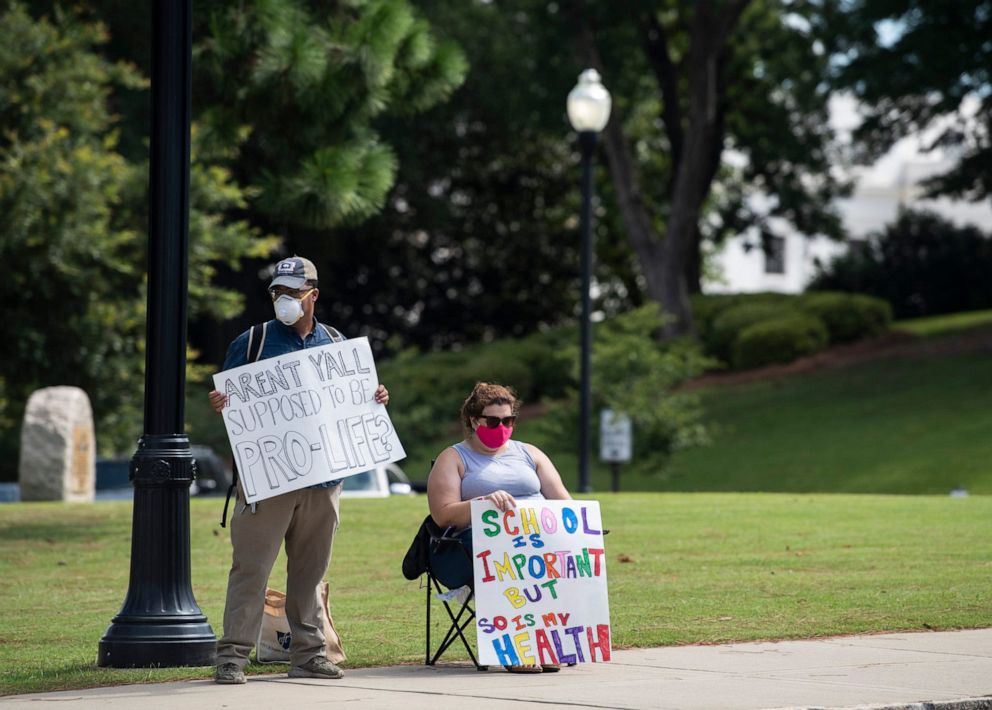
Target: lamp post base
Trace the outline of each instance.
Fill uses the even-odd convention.
[[[99,643],[97,665],[101,667],[123,668],[150,667],[210,666],[215,665],[216,649],[216,638],[205,617],[182,619],[124,617],[116,617]]]
[[[189,486],[196,476],[196,467],[186,435],[146,435],[141,438],[131,464],[131,476],[134,486],[130,583],[124,602],[99,643],[97,664],[102,667],[148,667],[203,666],[214,664],[216,637],[194,598],[190,578]]]

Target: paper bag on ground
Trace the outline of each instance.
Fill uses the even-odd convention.
[[[266,587],[263,618],[256,646],[256,660],[260,663],[288,663],[290,659],[291,632],[285,610],[285,593]],[[333,624],[328,605],[329,589],[327,582],[323,582],[318,588],[321,596],[321,608],[322,624],[325,641],[325,657],[336,665],[346,659],[340,638]]]

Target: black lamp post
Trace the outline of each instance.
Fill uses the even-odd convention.
[[[150,207],[144,431],[129,467],[134,489],[130,581],[124,603],[99,643],[98,666],[113,667],[194,666],[214,664],[216,637],[193,597],[190,574],[189,487],[197,472],[184,427],[184,403],[187,293],[191,78],[191,0],[152,0],[152,125],[150,159]]]
[[[601,83],[599,73],[594,69],[586,69],[580,76],[577,84],[567,96],[567,113],[572,127],[578,132],[582,159],[581,262],[582,297],[581,304],[581,331],[579,441],[579,492],[592,492],[589,470],[590,444],[589,427],[591,402],[590,398],[591,350],[591,279],[593,248],[592,239],[592,197],[593,191],[592,162],[598,134],[607,124],[611,108],[611,96]]]

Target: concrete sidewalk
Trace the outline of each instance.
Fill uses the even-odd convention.
[[[554,674],[516,675],[497,670],[481,673],[464,664],[414,665],[348,670],[345,679],[334,681],[299,680],[278,676],[252,676],[245,686],[219,686],[207,680],[126,686],[0,698],[0,707],[26,710],[96,708],[103,710],[176,710],[231,707],[240,710],[276,710],[337,705],[391,710],[550,707],[649,709],[681,708],[686,709],[850,708],[879,707],[992,710],[992,629],[954,632],[888,634],[803,641],[641,649],[615,652],[611,663],[582,665]]]

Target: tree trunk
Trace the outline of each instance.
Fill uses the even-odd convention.
[[[668,188],[669,212],[664,236],[659,234],[643,196],[620,117],[615,113],[604,132],[604,146],[622,220],[641,267],[648,295],[672,318],[663,327],[663,338],[668,339],[694,332],[688,293],[699,290],[701,266],[699,218],[720,162],[724,138],[724,65],[728,38],[749,0],[697,0],[693,5],[690,27],[689,53],[685,60],[687,95],[684,113],[677,91],[683,80],[670,56],[664,29],[653,15],[640,18],[644,51],[660,85],[663,101],[662,120],[672,148],[673,170]],[[577,16],[577,41],[579,53],[587,64],[603,71],[602,63],[591,32]]]

